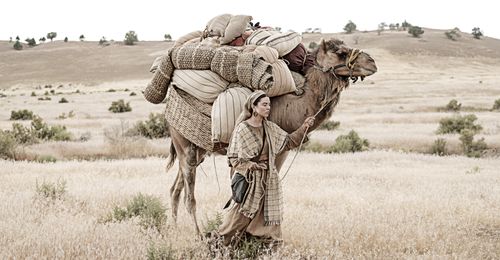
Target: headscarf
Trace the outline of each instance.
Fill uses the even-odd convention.
[[[237,126],[242,122],[246,120],[252,116],[253,109],[253,105],[256,100],[262,96],[268,96],[265,92],[261,90],[256,90],[258,91],[253,92],[247,99],[243,110],[236,121],[235,126]]]

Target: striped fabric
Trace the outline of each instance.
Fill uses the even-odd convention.
[[[216,73],[212,71],[208,70],[180,70],[178,69],[174,71],[172,79],[172,84],[183,90],[189,94],[202,101],[209,104],[213,103],[219,94],[230,84]]]
[[[245,44],[250,45],[248,44],[259,45],[264,45],[272,47],[278,51],[280,57],[284,56],[294,49],[302,40],[301,36],[295,32],[290,32],[282,33],[278,31],[271,30],[265,29],[259,29],[252,33],[246,40]]]
[[[185,43],[194,39],[195,39],[199,40],[197,42],[201,41],[202,31],[194,31],[192,32],[187,34],[183,36],[176,40],[172,48],[174,48],[182,45]]]
[[[269,97],[273,97],[278,96],[296,91],[296,86],[291,73],[286,64],[283,60],[279,60],[271,65],[272,66],[273,84],[271,88],[265,91]]]
[[[238,117],[243,110],[247,97],[253,92],[247,88],[241,87],[234,87],[228,89],[220,94],[214,102],[212,108],[212,142],[218,142],[229,143],[231,135],[235,126],[235,123]]]
[[[279,55],[277,50],[271,47],[265,46],[257,46],[253,52],[260,58],[264,59],[267,62],[272,64],[278,61],[278,57]]]

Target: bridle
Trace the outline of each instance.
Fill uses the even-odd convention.
[[[325,73],[331,73],[335,78],[340,79],[339,75],[336,74],[336,70],[340,68],[345,67],[348,69],[349,73],[349,77],[352,81],[352,83],[355,83],[358,79],[358,77],[352,75],[354,67],[357,61],[356,61],[358,57],[362,52],[361,50],[357,49],[352,49],[349,53],[349,55],[345,63],[341,64],[338,64],[332,67],[324,67],[317,65],[313,66],[316,68],[320,70]],[[365,79],[361,76],[361,80]]]

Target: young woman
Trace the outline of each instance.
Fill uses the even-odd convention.
[[[267,120],[271,107],[270,98],[262,91],[256,91],[251,94],[246,101],[245,108],[237,121],[228,149],[227,155],[232,172],[236,172],[244,176],[249,183],[244,200],[240,203],[234,203],[227,213],[218,233],[223,237],[223,243],[227,245],[239,235],[248,234],[265,240],[278,242],[282,241],[281,236],[281,228],[283,209],[282,191],[278,174],[275,164],[275,157],[282,152],[299,146],[302,139],[308,128],[314,124],[314,117],[307,117],[299,129],[289,134],[274,123]]]

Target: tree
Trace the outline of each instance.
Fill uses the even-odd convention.
[[[57,33],[55,32],[50,32],[48,33],[47,34],[47,39],[50,39],[52,43],[53,39],[57,37]]]
[[[47,40],[45,39],[47,38],[43,37],[39,39],[39,42],[44,42]]]
[[[20,39],[20,37],[18,36],[16,36],[16,41],[19,41]]]
[[[130,31],[126,33],[124,41],[125,45],[134,45],[134,43],[138,41],[138,37],[135,31]]]
[[[462,36],[458,33],[461,31],[457,28],[454,28],[453,30],[448,31],[444,33],[448,39],[453,40],[451,41],[455,41],[460,37]]]
[[[17,50],[21,50],[23,49],[23,45],[18,41],[20,40],[16,40],[16,41],[13,46],[14,49]]]
[[[28,43],[28,45],[31,47],[36,46],[36,42],[34,38],[28,38],[24,40]]]
[[[12,41],[12,37],[10,37],[9,42],[10,43],[12,43],[13,39]]]
[[[109,45],[108,42],[104,36],[99,40],[99,45],[101,45],[105,46]]]
[[[420,27],[416,26],[412,26],[408,29],[408,33],[412,35],[412,36],[417,38],[424,33],[424,30]]]
[[[357,26],[356,26],[355,22],[354,24],[350,19],[349,22],[344,26],[343,30],[348,34],[352,33],[352,32],[356,31]]]
[[[401,25],[402,29],[405,30],[406,30],[412,26],[412,25],[405,20]]]
[[[80,35],[79,39],[80,41],[84,41],[85,40],[85,36],[83,34],[81,35]]]
[[[480,28],[478,27],[474,27],[472,31],[472,35],[473,35],[475,39],[480,39],[483,35],[483,33],[482,33]]]
[[[322,29],[321,31],[321,28],[313,28],[315,29],[311,32],[314,33],[321,33]]]
[[[385,30],[385,27],[387,27],[387,24],[384,22],[380,23],[378,26],[377,33],[379,36],[381,32]]]
[[[64,42],[68,42],[68,38],[66,36],[64,39]]]
[[[171,35],[169,34],[165,34],[164,37],[165,41],[171,41],[172,39]]]

